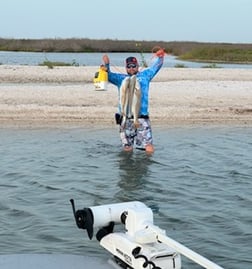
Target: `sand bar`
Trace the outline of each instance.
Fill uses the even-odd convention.
[[[107,91],[96,91],[92,83],[93,76],[98,67],[55,67],[51,69],[41,66],[0,65],[0,127],[13,126],[21,127],[48,126],[70,126],[74,125],[83,126],[95,126],[99,125],[114,126],[114,114],[117,110],[117,88],[110,83]],[[150,87],[150,113],[152,124],[168,126],[191,124],[225,124],[252,125],[252,69],[242,69],[202,68],[198,69],[192,68],[163,68],[153,80]],[[124,72],[123,66],[112,69],[117,72]]]

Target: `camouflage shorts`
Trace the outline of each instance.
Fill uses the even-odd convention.
[[[140,126],[136,129],[133,123],[133,119],[127,119],[126,122],[125,127],[120,126],[120,135],[121,141],[123,146],[133,146],[135,141],[136,147],[136,148],[141,149],[145,149],[146,145],[149,144],[153,144],[152,132],[151,127],[150,120],[148,119],[140,118],[138,119]]]

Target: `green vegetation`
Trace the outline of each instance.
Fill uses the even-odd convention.
[[[202,66],[202,68],[221,68],[219,65],[218,67],[216,63],[212,63],[212,64]]]
[[[187,66],[183,64],[177,64],[173,66],[176,68],[187,68]]]
[[[229,62],[236,63],[252,63],[252,48],[248,49],[236,48],[228,47],[223,47],[219,46],[221,47],[211,47],[197,48],[184,54],[180,56],[179,55],[179,59],[184,60],[197,61],[204,62],[209,61],[217,63],[222,63],[220,62],[229,63]]]
[[[45,62],[38,64],[41,66],[46,66],[50,69],[52,69],[56,66],[71,66],[71,64],[62,62],[54,62],[46,60],[47,61],[43,61]]]
[[[142,45],[141,43],[137,43],[135,44],[136,48],[139,48],[139,51],[141,59],[141,66],[144,67],[148,67],[147,61],[146,60],[143,54]]]
[[[88,39],[74,39],[76,38],[68,39],[6,39],[0,38],[0,50],[5,51],[18,51],[41,52],[102,52],[106,53],[113,52],[133,52],[140,53],[142,65],[145,66],[146,62],[142,53],[147,53],[152,52],[153,48],[158,46],[164,48],[167,53],[176,56],[180,59],[194,61],[218,63],[222,62],[235,63],[252,63],[252,44],[241,44],[219,43],[182,42],[146,41],[124,40],[116,40],[106,39],[102,40]]]
[[[39,64],[41,66],[46,66],[50,69],[52,69],[56,66],[79,66],[79,65],[74,59],[72,63],[58,62],[53,61],[49,61],[47,58],[44,62]]]

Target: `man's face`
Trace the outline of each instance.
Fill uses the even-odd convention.
[[[135,75],[138,71],[138,64],[132,63],[126,65],[126,70],[129,75]]]

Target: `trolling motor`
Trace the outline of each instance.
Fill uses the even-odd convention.
[[[153,224],[153,215],[152,210],[143,203],[138,201],[104,205],[90,207],[75,211],[74,199],[70,199],[76,223],[78,228],[86,230],[90,240],[93,238],[94,230],[97,230],[96,237],[102,247],[103,247],[112,254],[114,259],[111,261],[116,268],[146,269],[181,269],[181,254],[192,260],[205,268],[214,269],[224,269],[165,235],[165,231],[161,229]],[[125,232],[114,232],[114,228],[116,224],[124,225]]]

